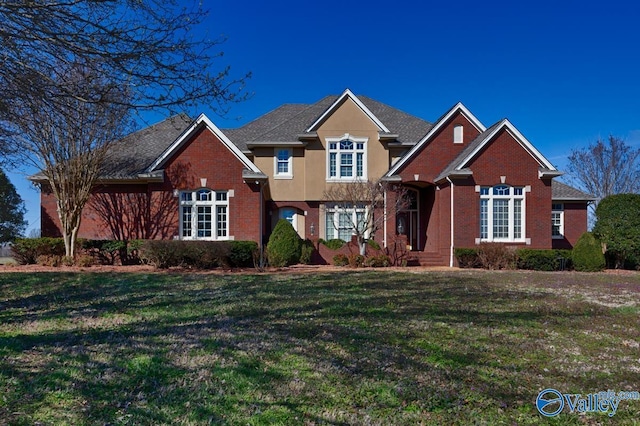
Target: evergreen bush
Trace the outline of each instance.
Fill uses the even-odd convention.
[[[602,249],[601,243],[597,240],[593,234],[589,232],[585,232],[579,239],[573,249],[572,256],[572,260],[574,267],[577,271],[584,271],[588,272],[595,271],[602,271],[605,267],[605,258]]]
[[[320,238],[319,243],[323,244],[328,248],[332,250],[337,250],[343,247],[346,243],[344,240],[340,239],[336,239],[326,240],[321,239]]]
[[[478,268],[480,265],[480,261],[478,257],[478,249],[472,248],[457,248],[454,250],[454,254],[458,262],[458,266],[461,268]]]
[[[258,244],[253,241],[231,241],[231,250],[229,256],[229,260],[232,266],[239,267],[249,267],[253,266],[253,262],[255,253],[258,249]]]
[[[597,205],[596,214],[597,220],[593,230],[594,236],[602,242],[606,248],[606,257],[610,259],[615,268],[634,267],[640,255],[640,194],[619,194],[606,197]]]
[[[272,232],[267,245],[267,253],[269,264],[275,267],[283,267],[298,263],[301,256],[301,251],[302,241],[293,227],[286,219],[280,219]]]
[[[560,254],[555,250],[531,249],[519,249],[516,251],[517,263],[517,267],[520,269],[543,271],[554,271],[559,269],[560,260],[559,262]]]
[[[312,260],[313,252],[315,251],[315,247],[312,241],[307,239],[302,242],[301,249],[300,263],[305,264],[311,264]]]

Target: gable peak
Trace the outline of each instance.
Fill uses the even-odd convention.
[[[347,87],[342,94],[334,101],[332,105],[323,112],[318,119],[311,124],[305,131],[306,133],[316,131],[319,126],[344,103],[347,99],[351,99],[362,112],[382,131],[386,133],[390,133],[389,129],[385,126],[359,98]]]

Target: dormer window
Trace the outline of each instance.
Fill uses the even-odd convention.
[[[456,125],[453,130],[453,140],[454,144],[462,144],[463,142],[463,126],[461,125]]]
[[[367,138],[354,138],[347,134],[341,138],[327,138],[327,180],[358,180],[367,178],[366,161],[366,146]]]

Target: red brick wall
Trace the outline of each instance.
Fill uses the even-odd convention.
[[[179,234],[178,200],[173,197],[173,190],[194,190],[201,187],[201,178],[207,178],[206,187],[215,190],[234,190],[234,196],[229,198],[229,235],[238,240],[250,240],[259,241],[260,186],[252,182],[244,183],[242,177],[243,164],[208,129],[202,128],[165,164],[165,182],[140,185],[103,185],[96,188],[96,193],[85,210],[79,236],[83,238],[114,238],[113,233],[101,217],[91,205],[100,194],[117,194],[122,198],[134,193],[144,196],[146,200],[145,234],[143,238],[171,239]],[[52,194],[43,189],[41,196],[42,210],[42,235],[60,235],[60,224],[57,217],[55,199]],[[132,220],[125,217],[121,219],[128,224]],[[139,218],[139,214],[130,216]]]
[[[414,181],[414,175],[419,174],[419,181],[428,182],[433,182],[434,179],[469,143],[479,135],[479,131],[470,123],[464,115],[457,113],[448,121],[432,139],[429,143],[424,146],[401,170],[398,174],[401,176],[404,182]],[[463,144],[453,144],[453,130],[456,125],[463,125]]]
[[[552,239],[553,248],[562,249],[572,249],[581,235],[587,231],[587,220],[588,210],[586,202],[564,202],[564,239]]]
[[[532,239],[529,248],[551,248],[551,227],[550,223],[551,207],[551,183],[549,179],[540,180],[538,176],[539,165],[511,135],[507,130],[502,130],[496,136],[471,163],[469,167],[473,172],[473,177],[460,181],[455,182],[455,237],[454,246],[459,247],[474,247],[475,239],[479,237],[479,193],[475,192],[475,185],[486,186],[493,186],[501,183],[501,175],[506,177],[505,184],[515,186],[531,185],[531,192],[525,193],[526,217],[525,237]],[[507,244],[515,246],[520,244]]]

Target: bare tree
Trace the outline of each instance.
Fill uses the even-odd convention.
[[[328,214],[338,215],[332,222],[335,230],[339,233],[341,229],[349,229],[352,234],[356,236],[360,254],[365,255],[366,250],[367,238],[373,235],[382,228],[388,212],[395,212],[407,206],[407,198],[405,192],[402,188],[393,186],[385,181],[357,180],[353,182],[334,184],[324,191],[323,199],[327,204]],[[385,197],[389,193],[393,193],[393,197]]]
[[[624,193],[636,193],[640,191],[640,149],[634,149],[619,138],[610,135],[607,141],[599,140],[585,148],[571,150],[567,170],[579,186],[596,197],[597,202],[609,195]]]
[[[200,7],[202,2],[178,0],[73,0],[13,1],[0,1],[0,43],[2,50],[0,57],[0,113],[11,108],[12,100],[26,96],[41,96],[51,101],[69,96],[83,101],[104,102],[99,96],[87,100],[75,87],[53,77],[59,64],[83,63],[96,75],[100,75],[109,80],[112,85],[126,90],[130,94],[126,98],[109,100],[136,109],[181,109],[206,104],[224,114],[229,101],[245,99],[244,82],[248,75],[234,79],[230,77],[230,69],[217,63],[223,53],[218,50],[222,39],[210,39],[207,35],[197,36],[194,30],[200,27],[208,13]]]
[[[229,102],[245,99],[244,82],[248,75],[232,80],[228,67],[219,67],[217,63],[222,53],[217,50],[222,40],[195,36],[194,30],[204,22],[207,13],[199,7],[201,3],[178,0],[44,0],[40,1],[9,0],[0,2],[0,102],[0,152],[17,156],[37,167],[56,198],[67,255],[72,256],[83,209],[104,164],[110,143],[122,136],[127,123],[128,114],[145,110],[183,110],[205,104],[223,115]]]
[[[40,182],[50,188],[56,199],[58,216],[60,220],[67,256],[74,256],[74,247],[81,222],[82,212],[89,198],[92,188],[103,171],[110,144],[120,138],[127,129],[127,108],[109,100],[126,98],[127,94],[98,76],[92,75],[92,70],[80,65],[74,65],[68,68],[59,67],[52,79],[63,81],[66,87],[73,87],[73,91],[78,94],[76,98],[61,96],[53,101],[34,95],[15,100],[12,109],[10,138],[17,148],[14,155],[40,169]],[[98,96],[106,102],[97,100]]]

